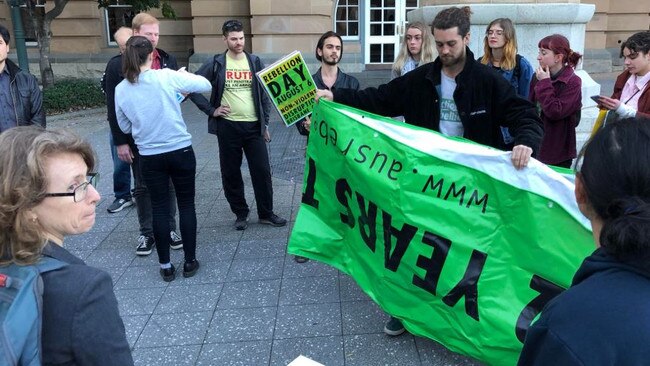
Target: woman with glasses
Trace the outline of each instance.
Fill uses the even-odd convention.
[[[534,73],[534,69],[528,60],[517,53],[517,44],[515,28],[512,22],[509,18],[499,18],[494,20],[487,26],[484,41],[484,55],[479,59],[481,63],[490,66],[502,75],[514,87],[517,94],[523,98],[528,99],[531,80]],[[514,139],[506,127],[501,127],[504,143],[508,148],[505,150],[511,150]]]
[[[650,188],[650,121],[636,118],[609,124],[595,134],[582,150],[575,178],[575,196],[579,209],[591,223],[596,250],[584,260],[574,276],[570,287],[547,304],[536,321],[528,330],[518,365],[647,365],[650,358],[650,275]],[[560,245],[572,245],[572,243],[556,243]]]
[[[391,80],[405,74],[421,65],[434,61],[436,57],[433,39],[430,28],[420,22],[414,22],[408,24],[401,43],[399,52],[393,64],[391,74]]]
[[[650,118],[650,31],[642,31],[635,34],[622,43],[621,48],[620,57],[624,58],[625,70],[618,76],[614,86],[614,91],[611,97],[601,96],[598,98],[599,106],[608,110],[614,111],[618,118],[633,117],[638,115]]]
[[[543,38],[538,44],[539,51],[537,59],[540,65],[536,70],[531,86],[529,99],[538,106],[541,118],[544,124],[544,134],[538,158],[542,163],[569,168],[576,155],[576,128],[580,120],[580,113],[582,106],[582,87],[581,78],[575,74],[574,69],[583,56],[571,49],[567,38],[557,33]]]
[[[204,77],[188,73],[183,69],[178,71],[167,69],[155,70],[151,68],[153,47],[147,37],[135,36],[127,40],[126,49],[122,58],[124,79],[116,88],[115,106],[118,123],[123,133],[132,134],[141,156],[142,175],[145,183],[151,194],[154,237],[160,265],[160,273],[164,281],[169,282],[175,279],[176,271],[170,260],[171,229],[169,223],[169,186],[170,178],[175,190],[179,215],[179,225],[183,242],[184,257],[183,276],[188,277],[194,276],[200,266],[196,256],[196,236],[195,187],[196,161],[192,145],[191,136],[181,114],[180,102],[185,94],[209,92],[213,85]]]
[[[111,278],[106,272],[89,266],[64,248],[65,236],[88,232],[95,223],[95,210],[100,197],[95,187],[98,176],[92,172],[95,167],[95,156],[89,144],[69,132],[54,132],[32,127],[16,127],[0,134],[0,273],[4,273],[16,266],[42,266],[46,263],[58,263],[59,269],[42,273],[44,289],[43,296],[41,338],[42,344],[42,363],[49,365],[134,365],[120,316]]]

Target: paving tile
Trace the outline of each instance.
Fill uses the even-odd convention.
[[[196,362],[202,345],[186,346],[159,347],[155,348],[136,348],[132,353],[135,366],[166,365],[180,365],[193,366]]]
[[[340,301],[339,296],[338,276],[325,276],[321,277],[313,277],[287,278],[283,280],[280,294],[279,305],[295,305],[328,303]]]
[[[299,356],[302,355],[322,364],[329,366],[344,366],[343,340],[341,336],[330,336],[326,337],[295,338],[274,340],[273,345],[270,366],[285,366]]]
[[[439,343],[429,339],[420,337],[414,337],[416,346],[423,365],[432,365],[477,366],[483,365],[482,363],[469,357],[458,354],[449,350]]]
[[[64,245],[66,249],[70,251],[79,250],[92,250],[96,249],[105,238],[109,236],[110,232],[89,232],[79,235],[72,235],[65,238]]]
[[[361,365],[359,366],[378,365],[420,365],[419,355],[418,355],[413,337],[409,334],[403,335],[399,337],[391,337],[387,336],[383,334],[372,334],[344,336],[345,365],[350,366]]]
[[[208,247],[214,247],[222,244],[223,243],[237,243],[241,237],[243,231],[238,231],[229,226],[230,227],[202,227],[197,233],[197,248]]]
[[[123,217],[117,217],[113,216],[111,217],[101,218],[100,220],[96,220],[95,224],[92,228],[93,232],[111,232],[123,222],[125,218]]]
[[[129,265],[130,267],[143,266],[151,266],[155,267],[160,265],[157,252],[155,246],[151,254],[145,256],[141,256],[135,255],[135,249],[127,250],[130,254],[132,252],[134,257],[133,261]],[[183,250],[172,250],[170,247],[170,259],[171,263],[175,265],[178,269],[183,259],[184,254]]]
[[[163,295],[155,309],[155,313],[175,313],[190,312],[213,311],[215,308],[221,292],[222,284],[215,283],[211,284],[194,285],[176,286],[171,286],[167,287]]]
[[[134,251],[127,251],[120,249],[96,249],[85,259],[86,264],[93,266],[127,267],[132,262],[136,255]]]
[[[308,337],[341,335],[341,313],[339,304],[311,304],[309,305],[279,306],[278,311],[276,327],[274,339]]]
[[[131,250],[134,254],[138,243],[137,239],[141,233],[137,230],[126,231],[124,230],[115,230],[96,248],[101,249],[116,249]]]
[[[367,301],[342,302],[341,304],[343,331],[343,335],[357,334],[378,333],[382,333],[386,321],[390,318],[377,304],[369,300]]]
[[[281,280],[276,278],[275,280],[261,280],[251,281],[231,282],[225,283],[216,309],[246,308],[251,307],[258,307],[277,306],[279,296]]]
[[[265,258],[272,257],[284,257],[286,253],[287,242],[286,239],[260,239],[258,240],[244,240],[240,241],[236,252],[234,258],[239,259]]]
[[[141,334],[136,345],[137,348],[187,345],[194,345],[203,343],[212,312],[195,312],[191,313],[161,314],[153,314]]]
[[[162,287],[167,287],[169,283],[163,281],[159,273],[159,266],[139,266],[135,267],[131,267],[123,274],[115,285],[115,289],[141,288]]]
[[[349,301],[371,300],[369,296],[361,289],[353,278],[342,273],[339,280],[340,284],[340,297],[342,302]]]
[[[188,278],[182,277],[182,267],[179,263],[178,269],[179,268],[181,272],[179,272],[175,280],[170,283],[171,287],[192,285],[216,283],[220,283],[225,282],[230,265],[230,261],[209,261],[200,256],[198,256],[201,266],[195,276]]]
[[[248,241],[253,240],[276,239],[283,240],[286,244],[290,231],[288,226],[280,227],[274,227],[270,225],[262,224],[259,223],[257,218],[249,218],[249,227],[245,230],[244,230],[242,235],[241,240]]]
[[[114,286],[119,280],[123,274],[126,270],[126,267],[112,267],[96,266],[94,267],[105,271],[111,276],[111,278]]]
[[[197,258],[203,262],[222,261],[229,261],[233,259],[239,245],[237,241],[218,241],[204,242],[197,241],[197,245],[196,254]]]
[[[80,250],[76,249],[78,250],[69,250],[71,254],[84,261],[86,260],[86,258],[92,254],[93,250]],[[92,267],[97,267],[95,266],[94,266]]]
[[[206,339],[208,343],[272,339],[276,320],[276,307],[263,307],[259,308],[227,309],[215,311],[214,316],[210,325]]]
[[[259,259],[233,260],[231,267],[228,273],[227,281],[263,280],[268,279],[276,279],[282,277],[282,269],[284,258],[280,257],[281,258],[273,257],[275,258]]]
[[[148,315],[152,314],[160,300],[165,290],[163,287],[157,287],[153,288],[149,288],[127,289],[115,290],[115,294],[117,298],[120,313],[122,316],[133,315]]]
[[[288,255],[284,264],[283,277],[286,278],[300,277],[321,276],[335,276],[339,272],[335,268],[321,262],[310,260],[305,263],[298,263],[294,261],[292,255]]]
[[[126,337],[129,344],[130,348],[133,348],[135,344],[143,330],[146,324],[150,317],[150,315],[136,315],[132,316],[121,316],[125,327]]]
[[[198,366],[237,366],[268,365],[270,357],[272,340],[264,340],[262,341],[228,343],[204,344],[196,364]]]

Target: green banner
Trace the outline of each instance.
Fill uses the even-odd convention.
[[[265,88],[273,104],[278,111],[285,124],[289,126],[299,121],[306,116],[311,113],[315,102],[316,87],[311,75],[299,51],[294,51],[266,68],[258,72],[257,76]]]
[[[535,159],[522,171],[515,170],[510,161],[510,153],[489,148],[458,138],[448,138],[437,133],[322,100],[314,109],[308,147],[302,202],[289,242],[288,252],[325,262],[352,276],[362,289],[388,313],[401,319],[411,333],[436,340],[452,350],[494,365],[514,365],[518,358],[526,330],[547,302],[567,287],[583,259],[595,249],[589,223],[580,213],[575,203],[572,182]]]

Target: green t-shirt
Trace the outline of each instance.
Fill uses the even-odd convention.
[[[224,118],[233,121],[249,122],[258,120],[255,109],[252,90],[252,81],[254,76],[250,69],[247,58],[243,57],[238,60],[232,58],[226,53],[225,87],[220,105],[226,105],[230,107],[230,114]]]

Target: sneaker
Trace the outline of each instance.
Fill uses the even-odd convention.
[[[200,266],[199,261],[195,259],[193,261],[189,262],[186,261],[183,266],[183,277],[188,278],[194,276],[198,270]]]
[[[138,245],[136,249],[136,254],[141,256],[145,256],[151,254],[154,246],[155,246],[155,241],[153,237],[148,236],[140,235],[138,239]]]
[[[183,241],[181,237],[174,231],[170,231],[171,241],[171,249],[178,250],[183,248]]]
[[[296,255],[294,258],[295,262],[300,263],[304,263],[310,260],[309,259],[309,258],[301,256]]]
[[[402,323],[399,319],[392,317],[391,317],[384,327],[384,333],[390,336],[397,336],[402,334],[406,331]]]
[[[260,224],[265,224],[277,227],[281,227],[286,225],[287,224],[287,220],[278,216],[275,214],[271,214],[269,217],[265,218],[260,218],[259,221]]]
[[[160,268],[160,274],[165,282],[170,282],[174,280],[175,278],[176,270],[172,263],[171,268],[165,268],[167,269]]]
[[[110,213],[115,213],[133,205],[133,203],[132,199],[128,199],[128,200],[121,198],[119,199],[115,199],[111,205],[106,210]]]
[[[248,218],[247,216],[245,217],[237,217],[237,218],[234,224],[236,230],[241,231],[246,229],[248,225]]]

